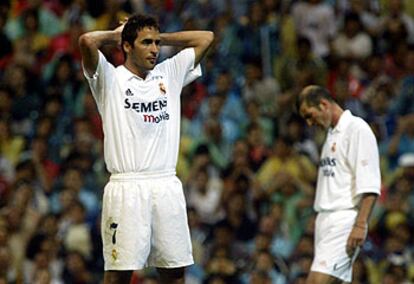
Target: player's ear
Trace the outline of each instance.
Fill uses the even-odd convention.
[[[122,47],[125,53],[129,53],[131,51],[132,47],[129,42],[126,42],[126,41],[122,43]]]
[[[323,110],[328,108],[330,104],[328,100],[322,98],[319,103],[319,108]]]

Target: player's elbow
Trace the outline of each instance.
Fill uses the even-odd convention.
[[[214,33],[210,31],[203,31],[201,32],[200,32],[197,38],[196,42],[194,42],[194,47],[197,47],[203,50],[205,50],[209,48],[209,47],[212,43],[214,39]]]
[[[210,46],[214,40],[214,32],[210,31],[206,31],[205,34],[204,41],[207,46]]]
[[[78,43],[81,48],[89,48],[93,47],[95,43],[94,42],[93,38],[87,33],[85,33],[80,36],[78,40]]]

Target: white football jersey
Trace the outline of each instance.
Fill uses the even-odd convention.
[[[110,173],[141,173],[145,172],[166,173],[175,173],[179,147],[180,127],[180,95],[183,87],[201,75],[200,65],[194,68],[195,53],[193,48],[188,48],[158,64],[147,75],[144,80],[128,70],[123,65],[116,67],[107,61],[103,54],[99,51],[99,62],[95,73],[91,78],[84,70],[84,74],[87,79],[103,122],[104,142],[104,155],[107,168]]]
[[[380,194],[380,186],[381,182],[378,149],[376,139],[370,127],[365,121],[358,117],[354,116],[348,110],[343,112],[336,127],[329,129],[322,151],[319,163],[319,169],[316,194],[314,208],[317,212],[338,210],[355,208],[359,203],[360,199],[362,193],[373,193]]]

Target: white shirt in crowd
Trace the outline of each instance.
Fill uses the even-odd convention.
[[[333,44],[333,48],[336,54],[340,57],[349,57],[357,59],[363,59],[371,55],[372,51],[372,42],[370,37],[367,33],[363,32],[359,32],[358,34],[351,38],[347,37],[344,33],[340,33],[334,40],[332,44]]]
[[[329,55],[329,40],[335,35],[336,29],[335,13],[332,7],[328,4],[322,2],[317,4],[313,4],[301,1],[292,6],[292,14],[296,29],[298,34],[307,37],[311,42],[313,51],[317,56],[324,57]]]
[[[223,217],[223,213],[222,210],[219,210],[223,188],[223,183],[221,179],[216,177],[209,177],[207,183],[205,184],[206,190],[204,193],[199,190],[196,185],[190,186],[188,191],[187,198],[187,202],[188,206],[194,207],[196,211],[199,215],[201,221],[207,224],[213,224]]]

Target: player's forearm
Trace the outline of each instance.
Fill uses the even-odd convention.
[[[121,32],[116,30],[111,30],[109,31],[94,31],[83,34],[80,38],[80,43],[84,42],[84,44],[88,46],[93,48],[94,47],[98,49],[103,46],[106,45],[116,45],[121,43]]]
[[[367,194],[363,194],[363,195],[360,202],[358,215],[357,218],[355,222],[355,226],[366,227],[368,226],[368,221],[378,196],[377,194],[371,193],[365,193]]]
[[[214,35],[213,32],[207,31],[180,31],[182,32],[168,33],[164,33],[160,34],[161,38],[161,44],[163,45],[180,46],[185,48],[190,47],[194,47],[195,56],[194,67],[198,64],[204,56],[214,39]]]
[[[110,44],[114,45],[116,44],[120,44],[121,40],[121,33],[120,29],[112,31],[95,31],[86,33],[82,35],[79,39],[79,45],[82,56],[83,65],[88,74],[91,75],[94,73],[97,67],[99,58],[98,49],[105,45]]]
[[[161,39],[161,45],[177,46],[188,47],[196,47],[202,45],[209,45],[213,39],[213,33],[209,31],[179,31],[181,32],[165,33],[160,33]]]

